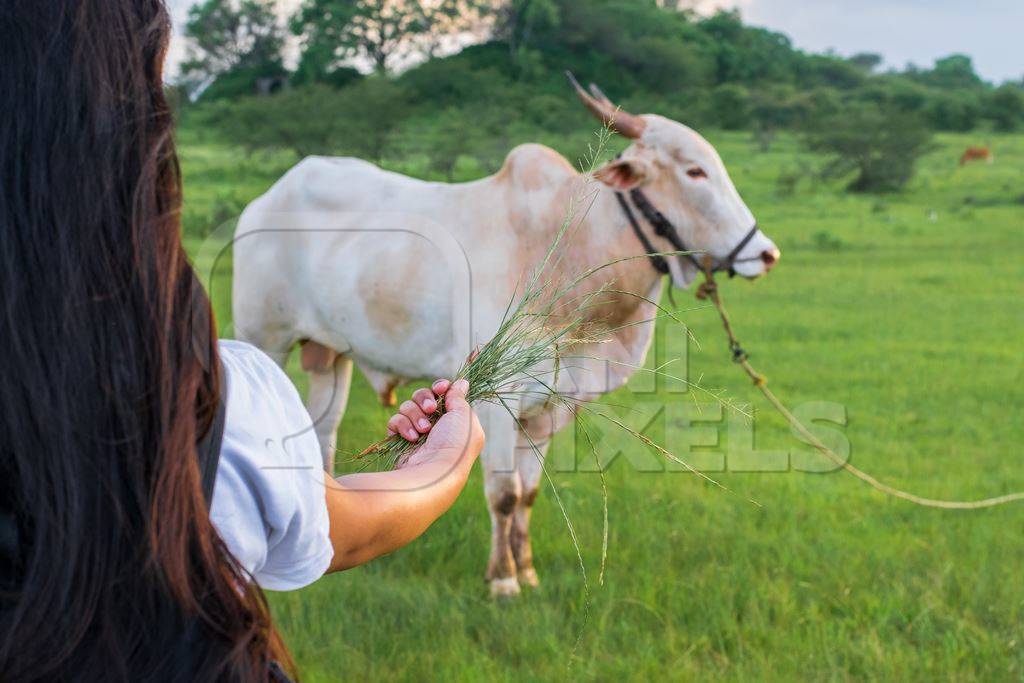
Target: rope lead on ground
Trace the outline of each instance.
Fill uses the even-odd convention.
[[[987,508],[1024,500],[1024,492],[1013,493],[974,501],[951,501],[925,498],[896,488],[882,482],[850,464],[847,460],[830,449],[813,434],[796,417],[767,386],[767,379],[753,368],[734,333],[731,322],[722,302],[713,275],[713,261],[707,254],[703,261],[705,280],[698,288],[696,295],[699,300],[710,299],[717,309],[727,336],[733,359],[746,373],[768,401],[803,439],[835,464],[882,493],[922,506],[943,509],[976,509]]]

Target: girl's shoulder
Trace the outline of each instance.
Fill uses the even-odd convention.
[[[224,371],[223,390],[227,405],[226,431],[245,426],[252,429],[273,432],[273,436],[282,437],[286,433],[297,429],[304,431],[312,427],[312,421],[294,385],[279,364],[264,352],[251,344],[236,340],[219,340],[218,349]]]
[[[222,363],[226,370],[229,395],[238,391],[247,392],[255,385],[265,388],[272,387],[292,398],[298,398],[297,392],[280,365],[264,352],[252,344],[238,340],[222,339],[218,341],[218,350]]]

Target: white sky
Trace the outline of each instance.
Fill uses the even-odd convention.
[[[739,7],[746,22],[788,34],[798,48],[816,52],[832,49],[845,56],[858,52],[874,52],[882,54],[888,66],[902,67],[908,62],[929,67],[935,59],[957,52],[973,56],[977,72],[985,79],[998,82],[1024,78],[1024,0],[840,0],[698,0],[699,9],[706,11],[719,7]],[[180,29],[192,0],[167,0],[175,20],[176,29]],[[176,37],[171,46],[171,75],[185,50],[180,37]],[[277,0],[281,14],[290,14],[301,0]]]

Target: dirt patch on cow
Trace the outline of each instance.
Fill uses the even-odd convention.
[[[368,322],[377,331],[393,340],[412,333],[416,318],[413,307],[417,305],[417,298],[424,282],[422,260],[417,258],[409,258],[393,268],[361,281],[359,285],[359,294],[363,303]]]
[[[383,286],[379,283],[368,283],[360,285],[360,294],[365,306],[366,315],[372,327],[392,338],[397,338],[411,331],[413,320],[409,305],[401,293],[392,291],[392,288]]]

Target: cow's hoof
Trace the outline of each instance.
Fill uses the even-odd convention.
[[[529,567],[531,568],[522,569],[518,571],[518,581],[521,585],[525,585],[535,589],[539,584],[539,580],[535,568]]]
[[[520,588],[519,583],[515,577],[492,579],[490,582],[490,591],[491,597],[495,599],[516,597],[520,594]]]

